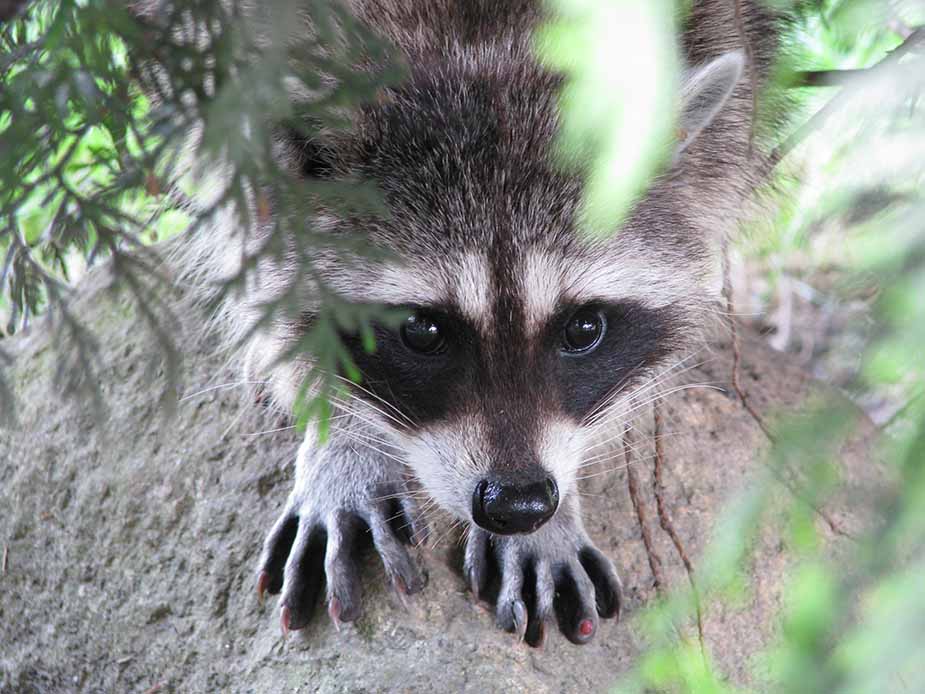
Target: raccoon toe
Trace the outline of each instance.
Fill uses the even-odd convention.
[[[297,532],[283,570],[281,609],[281,619],[284,632],[303,628],[311,619],[325,579],[325,569],[327,538],[327,530],[321,525],[308,522],[303,519],[299,523]]]
[[[327,587],[327,613],[338,630],[341,622],[353,622],[359,617],[361,609],[361,592],[359,572],[356,560],[358,540],[365,529],[365,524],[357,515],[344,511],[334,511],[326,521],[327,537],[324,559],[324,575]]]
[[[530,580],[525,587],[524,593],[532,608],[529,612],[528,628],[525,637],[525,642],[534,647],[542,648],[545,644],[549,624],[552,620],[554,615],[554,605],[556,597],[556,587],[551,566],[546,560],[534,560],[532,571],[527,575]]]
[[[481,529],[472,528],[465,552],[464,573],[470,588],[477,599],[488,591],[496,594],[495,611],[498,627],[515,634],[528,645],[540,647],[544,644],[549,624],[556,624],[565,637],[577,645],[589,643],[598,631],[600,619],[617,617],[620,609],[620,582],[612,563],[590,543],[584,546],[544,544],[521,538],[494,538]]]
[[[261,598],[264,590],[272,594],[282,593],[280,604],[280,622],[284,633],[301,629],[310,621],[326,585],[327,614],[338,629],[341,623],[355,621],[361,613],[361,587],[357,562],[357,546],[367,526],[358,515],[342,510],[331,512],[324,522],[284,514],[271,531],[265,543],[258,578],[258,594]]]
[[[573,643],[580,645],[587,643],[594,637],[598,628],[598,613],[596,607],[596,592],[594,584],[578,561],[574,560],[559,568],[555,582],[555,614],[560,631]]]
[[[607,619],[611,618],[619,619],[622,603],[622,585],[618,574],[611,560],[593,546],[588,545],[580,551],[578,559],[580,564],[593,584],[597,612],[601,617]]]
[[[283,571],[298,531],[298,516],[287,514],[282,515],[273,526],[264,543],[259,563],[260,569],[258,575],[257,586],[258,598],[262,601],[266,592],[276,596],[283,588]]]
[[[502,586],[497,605],[499,627],[516,631],[524,642],[533,647],[543,647],[550,624],[557,624],[564,636],[579,646],[590,641],[597,631],[599,619],[595,604],[595,589],[591,580],[577,561],[554,562],[542,557],[533,557],[522,563],[522,573],[510,566],[503,569]]]
[[[369,524],[374,546],[383,563],[386,574],[400,602],[406,605],[406,597],[421,591],[426,584],[427,575],[419,569],[409,550],[409,546],[416,541],[422,531],[413,527],[412,514],[403,510],[397,511],[393,508],[378,508],[372,512],[369,518]]]
[[[516,543],[494,546],[482,530],[472,529],[467,547],[465,563],[465,572],[473,592],[477,596],[488,587],[497,587],[497,596],[494,601],[496,624],[500,629],[516,635],[520,641],[532,646],[541,646],[546,634],[545,626],[552,612],[553,583],[544,573],[544,569],[522,554]]]
[[[523,592],[524,580],[524,568],[516,548],[510,547],[498,557],[498,569],[500,581],[500,586],[495,606],[496,620],[498,627],[506,631],[517,634],[524,641],[529,621],[529,614],[532,607],[524,598]]]
[[[469,537],[465,547],[464,562],[464,573],[468,586],[477,602],[480,599],[486,588],[491,574],[489,551],[489,537],[487,533],[473,526],[470,530]]]
[[[422,590],[426,583],[426,574],[419,569],[409,550],[411,545],[426,538],[427,529],[410,498],[402,498],[394,491],[383,496],[362,500],[345,507],[336,499],[325,508],[318,503],[311,508],[296,504],[289,506],[276,522],[264,542],[257,579],[258,598],[262,603],[265,593],[280,594],[280,623],[284,633],[303,628],[310,620],[323,593],[328,615],[338,630],[342,623],[356,620],[361,614],[362,593],[358,558],[363,555],[361,545],[367,545],[369,537],[383,563],[387,577],[399,600],[405,605],[407,597]]]

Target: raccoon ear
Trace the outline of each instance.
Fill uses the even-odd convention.
[[[742,75],[745,64],[745,55],[742,49],[726,53],[707,63],[687,70],[683,76],[681,90],[681,113],[679,123],[679,141],[675,154],[676,158],[694,141],[704,128],[708,126],[726,103]]]
[[[322,179],[329,178],[333,172],[333,154],[330,148],[319,137],[308,137],[295,127],[286,127],[280,132],[281,138],[288,146],[289,152],[293,159],[292,164],[299,175],[306,179]]]

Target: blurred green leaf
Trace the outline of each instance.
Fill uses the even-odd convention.
[[[674,102],[680,64],[674,39],[674,2],[659,0],[641,3],[630,0],[551,0],[550,5],[557,18],[538,29],[535,36],[536,51],[543,63],[567,76],[560,97],[562,123],[558,144],[559,162],[567,168],[580,170],[585,179],[583,222],[590,233],[612,234],[651,180],[652,175],[664,164],[672,138]]]

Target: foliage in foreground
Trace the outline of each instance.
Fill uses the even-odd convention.
[[[68,309],[68,278],[81,265],[109,258],[117,272],[117,286],[132,293],[164,346],[170,396],[178,367],[165,306],[158,304],[152,285],[167,283],[148,244],[185,226],[191,234],[228,206],[245,222],[261,212],[260,193],[291,203],[260,252],[277,253],[294,239],[304,276],[293,278],[293,286],[312,276],[312,250],[331,242],[295,220],[309,219],[316,200],[356,214],[381,214],[376,192],[357,185],[322,186],[283,175],[271,158],[267,115],[309,137],[319,128],[338,125],[343,109],[372,97],[381,84],[401,78],[384,45],[328,0],[312,3],[318,35],[288,42],[280,40],[295,2],[268,3],[265,25],[281,32],[265,51],[258,48],[253,25],[240,21],[232,4],[190,0],[141,24],[114,1],[36,3],[25,18],[0,27],[2,86],[0,93],[0,305],[7,335],[20,330],[39,312],[48,312],[61,347],[58,376],[63,389],[93,398],[96,368],[92,337]],[[750,541],[764,524],[781,523],[797,562],[778,645],[763,657],[762,671],[774,673],[764,692],[829,692],[921,691],[925,686],[921,663],[925,641],[925,558],[925,404],[921,395],[921,345],[925,343],[925,164],[925,121],[921,115],[925,61],[917,8],[874,0],[836,0],[820,4],[800,3],[803,13],[791,36],[794,58],[805,69],[861,68],[876,63],[904,39],[919,37],[876,69],[849,78],[819,130],[790,152],[780,188],[796,192],[796,204],[782,204],[770,238],[779,244],[808,245],[818,227],[836,225],[843,237],[840,260],[845,277],[879,287],[875,325],[856,378],[859,389],[897,380],[912,386],[907,406],[877,445],[893,483],[871,502],[881,518],[841,565],[823,559],[816,517],[807,502],[819,503],[837,488],[837,450],[851,424],[839,401],[816,402],[810,411],[784,414],[775,427],[768,478],[751,484],[752,494],[731,505],[712,547],[695,572],[700,598],[729,599],[748,560]],[[592,219],[616,219],[660,161],[650,146],[670,124],[656,118],[667,92],[654,92],[635,118],[607,118],[622,106],[631,84],[614,81],[614,46],[647,48],[653,72],[670,86],[673,72],[671,3],[592,0],[558,0],[563,21],[546,28],[537,42],[550,64],[572,66],[570,89],[566,91],[564,146],[600,152],[587,192]],[[632,677],[619,684],[622,691],[673,690],[723,693],[732,689],[696,642],[678,639],[676,626],[692,620],[693,596],[678,592],[640,618],[653,646]],[[342,330],[361,330],[379,316],[342,301],[318,283],[327,311],[305,343],[322,365],[315,413],[323,413],[330,387],[322,376],[350,366],[337,335]],[[182,200],[194,180],[185,180],[177,146],[196,123],[205,123],[198,155],[208,162],[227,162],[235,171],[231,186],[207,209],[189,208]],[[774,473],[783,466],[800,470],[807,486],[784,515],[768,513]],[[642,12],[641,29],[622,44],[596,28],[630,26],[625,17]],[[158,74],[169,80],[154,104],[147,104],[135,85]],[[378,56],[381,74],[362,74],[351,69],[362,51]],[[291,104],[286,86],[294,80],[319,96],[310,102]],[[256,264],[256,253],[221,290],[234,291]],[[615,163],[625,142],[641,142],[635,157]],[[266,313],[296,310],[286,292]],[[11,389],[0,372],[0,401],[8,413]],[[808,99],[807,113],[821,104]]]
[[[312,3],[313,35],[292,36],[297,2],[273,2],[245,21],[237,4],[192,0],[171,6],[152,2],[158,11],[142,20],[130,14],[124,1],[36,2],[25,18],[3,25],[1,37],[3,82],[0,98],[0,250],[4,254],[0,282],[7,305],[6,333],[13,334],[40,310],[48,313],[59,351],[56,383],[63,393],[96,398],[99,411],[94,339],[69,309],[68,268],[81,259],[91,265],[105,257],[112,265],[118,289],[130,292],[162,345],[167,376],[163,404],[174,404],[180,357],[172,341],[171,316],[157,289],[169,287],[171,279],[160,274],[157,255],[147,243],[172,230],[178,214],[193,235],[219,215],[231,212],[246,239],[270,201],[286,201],[286,213],[272,216],[272,229],[215,292],[219,296],[243,287],[259,259],[290,254],[298,270],[282,293],[264,306],[261,324],[285,312],[298,312],[294,292],[310,280],[324,299],[322,317],[299,346],[317,354],[318,396],[307,405],[323,413],[338,371],[351,365],[339,338],[340,331],[369,330],[370,309],[343,302],[315,272],[312,252],[324,246],[350,251],[360,240],[319,234],[305,224],[318,207],[358,216],[383,213],[377,193],[366,184],[332,184],[297,179],[280,169],[272,155],[273,127],[286,127],[307,140],[321,129],[342,125],[345,110],[373,97],[378,89],[402,75],[387,46],[334,1]],[[198,174],[221,167],[231,169],[230,183],[205,207],[187,205],[185,192],[202,185]],[[202,128],[194,150],[202,170],[189,173],[182,147],[195,128]],[[0,379],[0,413],[9,416],[13,404],[9,385]],[[293,88],[314,96],[299,103],[289,98]],[[379,68],[362,72],[354,67],[367,57]],[[149,106],[137,85],[154,96]]]
[[[877,522],[862,535],[838,539],[851,545],[840,562],[825,557],[823,537],[833,532],[815,510],[840,489],[838,451],[853,431],[856,414],[837,393],[795,412],[781,413],[772,427],[768,470],[764,478],[751,481],[748,494],[730,505],[697,572],[699,596],[677,592],[640,618],[654,644],[633,677],[619,685],[620,692],[671,691],[736,692],[694,638],[678,640],[678,626],[693,623],[698,602],[741,602],[749,589],[740,582],[755,538],[764,529],[778,529],[796,566],[783,593],[786,600],[778,643],[767,653],[755,654],[755,669],[766,677],[761,692],[828,693],[912,692],[925,690],[925,593],[922,589],[925,564],[925,364],[921,357],[925,322],[925,134],[922,99],[925,88],[925,35],[921,7],[904,16],[884,2],[826,2],[822,14],[810,13],[797,25],[792,41],[793,57],[803,69],[866,71],[827,75],[839,88],[803,95],[805,114],[821,113],[797,132],[805,141],[791,142],[776,186],[794,196],[780,201],[777,217],[750,242],[762,250],[771,268],[797,253],[835,265],[846,295],[861,285],[877,291],[871,314],[874,323],[848,391],[858,394],[900,383],[905,403],[875,439],[871,466],[882,462],[883,484],[856,502],[859,515],[870,511]],[[783,509],[773,504],[782,476],[795,471],[806,482]],[[837,249],[821,253],[817,240],[835,234]]]

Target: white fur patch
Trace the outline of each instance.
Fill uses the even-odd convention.
[[[544,326],[555,311],[563,290],[563,278],[562,269],[557,256],[532,250],[524,258],[522,290],[527,324],[526,329],[527,335],[533,335]]]
[[[408,463],[425,490],[444,508],[460,518],[471,520],[471,498],[476,485],[491,472],[492,464],[487,428],[480,417],[468,417],[452,423],[435,426],[410,434],[395,432]],[[564,419],[547,423],[536,444],[538,456],[544,470],[552,476],[560,490],[560,500],[577,491],[576,476],[582,462],[584,450],[588,444],[586,430]]]
[[[608,249],[571,262],[571,267],[567,274],[567,286],[565,290],[568,299],[580,303],[591,301],[633,301],[649,308],[656,309],[680,302],[685,303],[689,301],[694,287],[710,279],[706,277],[693,278],[687,268],[675,269],[669,260],[651,259],[651,252],[644,248],[637,239],[625,237],[619,240],[621,247]]]
[[[401,431],[395,433],[400,444],[404,450],[408,464],[428,494],[443,508],[459,518],[471,521],[471,500],[473,491],[480,480],[484,478],[490,468],[491,458],[487,449],[488,435],[481,419],[467,417],[445,425],[432,426],[409,435]]]
[[[489,265],[487,257],[481,254],[465,254],[452,264],[452,273],[448,273],[448,279],[452,282],[451,291],[463,315],[479,326],[487,325],[491,316],[490,276]]]
[[[580,465],[582,452],[586,444],[586,430],[567,420],[552,420],[545,426],[537,444],[539,458],[544,469],[551,474],[559,489],[560,501],[576,491],[576,472]]]
[[[389,266],[372,282],[367,286],[365,292],[367,300],[374,302],[395,305],[429,305],[439,302],[445,295],[440,284],[435,282],[433,275],[424,269],[409,265],[404,266]]]

